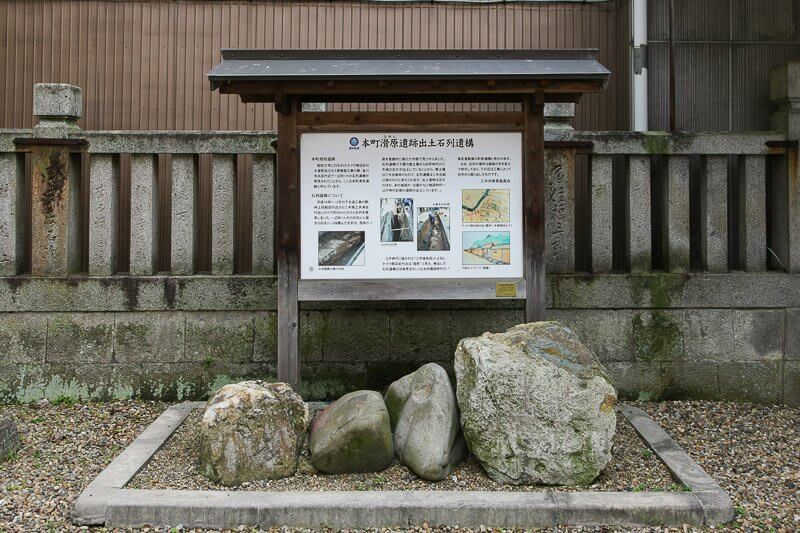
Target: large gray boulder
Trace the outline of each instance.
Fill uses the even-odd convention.
[[[445,370],[435,363],[428,363],[413,373],[405,376],[391,384],[384,398],[390,417],[394,438],[395,453],[400,461],[420,478],[435,481],[446,479],[453,466],[463,459],[466,450],[459,422],[458,407],[450,380]]]
[[[381,394],[374,391],[357,391],[345,395],[318,413],[311,426],[309,441],[312,465],[319,471],[332,474],[380,471],[388,467],[393,458],[393,447],[389,416]]]
[[[515,326],[503,333],[486,333],[479,337],[462,339],[455,352],[455,371],[457,379],[457,399],[461,414],[461,423],[468,446],[491,478],[500,483],[515,484],[583,485],[591,483],[609,462],[616,421],[614,406],[617,396],[603,367],[588,348],[582,344],[575,333],[557,322],[538,322]]]
[[[259,381],[247,381],[222,387],[208,403],[201,421],[200,454],[201,470],[207,477],[224,485],[231,486],[254,480],[277,479],[294,475],[298,465],[298,458],[307,430],[309,419],[307,406],[299,395],[286,383],[267,383]]]

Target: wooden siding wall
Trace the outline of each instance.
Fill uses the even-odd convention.
[[[619,0],[603,3],[503,3],[499,4],[270,1],[149,1],[7,0],[0,2],[0,128],[23,128],[32,126],[32,85],[37,82],[66,82],[81,86],[84,92],[84,117],[79,124],[86,129],[187,130],[275,130],[276,119],[271,104],[241,104],[236,97],[212,93],[204,75],[220,58],[220,47],[244,47],[284,49],[413,48],[600,48],[600,60],[613,72],[607,92],[588,96],[579,104],[575,124],[577,129],[606,130],[627,129],[629,123],[628,72],[628,0]]]
[[[769,130],[769,68],[800,57],[800,0],[674,0],[676,93],[675,98],[676,129],[680,131],[760,131]],[[648,4],[648,24],[649,128],[653,130],[669,129],[669,0],[650,0]]]

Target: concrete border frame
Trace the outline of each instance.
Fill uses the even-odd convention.
[[[442,491],[302,491],[282,492],[159,490],[125,489],[128,484],[195,409],[203,408],[204,402],[186,402],[170,406],[88,485],[75,502],[72,518],[75,524],[120,527],[180,525],[189,528],[235,528],[239,526],[271,526],[353,528],[420,526],[424,523],[466,527],[489,525],[497,527],[553,527],[558,525],[587,526],[614,525],[637,526],[718,525],[734,519],[734,506],[728,494],[651,418],[639,408],[623,405],[619,409],[646,443],[666,466],[677,481],[687,487],[688,492],[530,492]]]

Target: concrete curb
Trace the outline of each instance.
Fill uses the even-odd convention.
[[[662,461],[677,480],[690,489],[703,508],[704,520],[705,525],[717,525],[733,520],[735,512],[733,503],[728,494],[650,417],[642,410],[634,407],[622,405],[619,409],[646,443]]]
[[[655,526],[663,524],[703,523],[703,509],[696,499],[685,493],[592,493],[437,491],[379,491],[279,492],[148,490],[120,490],[109,500],[106,527],[168,526],[178,524],[188,528],[234,529],[243,524],[265,528],[287,526],[301,528],[361,529],[406,526],[420,526],[424,523],[475,528],[484,525],[507,528],[554,527],[558,525],[588,525]]]
[[[137,474],[163,445],[177,428],[181,425],[193,410],[204,406],[205,402],[184,402],[169,407],[152,423],[118,456],[92,481],[76,500],[73,510],[73,523],[80,525],[102,524],[105,520],[109,500]]]
[[[660,427],[641,410],[623,406],[620,410],[680,482],[691,488],[693,492],[568,492],[398,491],[328,491],[280,492],[157,490],[124,489],[126,485],[186,418],[192,409],[202,407],[203,403],[186,403],[170,407],[91,483],[78,499],[73,512],[75,524],[112,527],[163,526],[177,525],[217,529],[247,526],[287,526],[303,528],[364,528],[431,525],[473,527],[482,525],[498,527],[553,527],[559,525],[667,526],[717,524],[733,519],[733,507],[729,497]]]

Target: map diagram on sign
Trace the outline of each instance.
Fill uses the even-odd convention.
[[[464,224],[497,223],[506,223],[510,222],[510,189],[462,189],[462,219]]]

